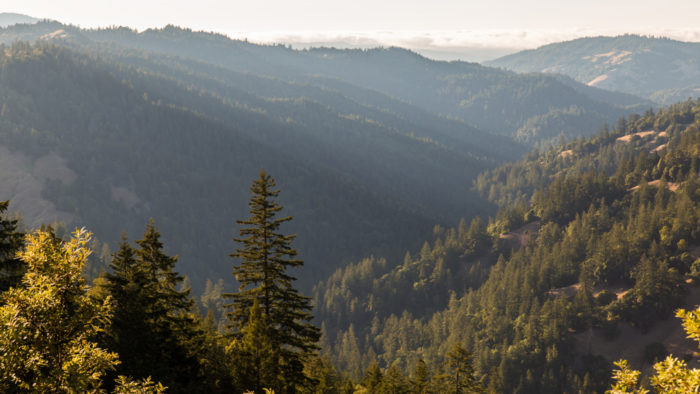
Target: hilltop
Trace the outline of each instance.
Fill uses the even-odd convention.
[[[593,37],[546,45],[536,49],[523,51],[486,62],[488,66],[500,67],[519,72],[539,72],[564,74],[585,85],[641,96],[662,104],[668,104],[700,95],[700,43],[684,42],[669,39],[634,35],[625,35],[613,37]]]

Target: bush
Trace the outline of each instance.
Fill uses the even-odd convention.
[[[596,298],[596,302],[601,306],[606,306],[608,305],[617,299],[617,295],[607,290],[602,290],[598,295]]]

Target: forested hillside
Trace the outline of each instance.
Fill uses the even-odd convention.
[[[677,307],[700,300],[700,100],[688,100],[655,111],[645,99],[584,85],[564,75],[520,74],[470,63],[433,61],[403,49],[342,50],[323,48],[298,51],[280,45],[265,46],[170,26],[138,32],[129,28],[86,29],[44,21],[0,29],[0,291],[0,391],[24,390],[31,382],[45,391],[105,389],[118,392],[169,392],[240,392],[273,388],[279,392],[379,393],[476,391],[541,393],[600,392],[610,387],[612,363],[622,348],[633,367],[645,370],[670,350],[692,363],[698,361],[693,348],[677,339],[681,324],[665,321]]]
[[[262,166],[281,178],[287,204],[297,218],[291,230],[300,233],[300,249],[312,268],[304,281],[318,279],[349,258],[374,250],[390,253],[388,246],[396,243],[408,246],[428,232],[436,222],[450,223],[454,217],[469,216],[489,206],[468,188],[475,175],[500,159],[486,147],[497,144],[514,153],[519,149],[515,144],[468,129],[460,137],[456,123],[433,118],[435,135],[444,130],[446,142],[415,136],[427,127],[379,110],[364,110],[356,103],[328,91],[325,105],[310,99],[270,99],[248,95],[243,103],[236,98],[246,95],[231,88],[226,98],[188,88],[169,78],[140,73],[129,67],[115,66],[91,55],[48,44],[18,44],[3,49],[0,61],[0,128],[3,144],[20,163],[3,171],[10,198],[24,193],[22,178],[29,178],[37,196],[51,203],[59,214],[77,224],[86,224],[102,239],[116,241],[123,230],[136,235],[150,216],[156,220],[174,251],[181,256],[182,269],[200,285],[204,279],[226,277],[231,270],[226,258],[235,229],[234,221],[245,210],[246,183]],[[27,219],[32,226],[53,220],[48,211]],[[53,169],[38,165],[53,157]],[[332,104],[334,100],[346,105],[342,112]],[[470,133],[480,142],[471,144]],[[451,193],[432,193],[450,188]]]
[[[12,198],[30,226],[57,220],[72,224],[84,223],[113,247],[122,230],[133,235],[150,216],[155,218],[196,286],[229,271],[220,258],[234,229],[231,221],[241,209],[243,183],[263,165],[278,177],[297,218],[292,229],[300,234],[300,251],[314,269],[305,284],[310,285],[343,263],[373,253],[390,257],[424,237],[435,224],[450,226],[493,207],[470,188],[477,174],[525,151],[523,144],[542,144],[560,137],[585,134],[631,110],[649,104],[635,97],[610,93],[542,75],[523,76],[464,62],[436,62],[402,49],[347,50],[321,49],[297,51],[281,46],[264,46],[171,26],[139,32],[126,28],[88,30],[49,21],[17,25],[0,30],[0,42],[4,42],[2,132],[8,136],[0,149],[9,149],[2,158],[6,198]],[[322,242],[305,244],[313,234],[323,234]],[[29,46],[11,43],[39,41]]]
[[[491,66],[500,67],[519,72],[535,72],[556,73],[566,75],[581,83],[609,90],[628,93],[647,98],[659,103],[666,104],[700,96],[700,44],[692,42],[684,42],[663,38],[633,35],[625,35],[614,37],[588,37],[565,42],[549,44],[536,49],[523,51],[487,62]]]
[[[340,81],[389,96],[433,113],[456,119],[490,132],[513,136],[532,144],[549,140],[563,133],[566,137],[579,135],[628,113],[648,108],[650,102],[636,97],[616,93],[608,94],[604,99],[577,83],[571,85],[545,75],[521,75],[472,63],[433,61],[401,48],[380,48],[368,50],[340,50],[325,48],[297,51],[280,45],[266,46],[233,40],[221,35],[192,31],[171,26],[160,29],[150,29],[140,33],[127,28],[84,30],[54,22],[45,22],[35,25],[18,25],[3,30],[0,34],[0,42],[10,43],[19,40],[33,41],[37,39],[59,41],[64,44],[92,47],[99,46],[101,52],[122,52],[127,48],[148,53],[149,58],[160,56],[165,64],[182,64],[183,59],[193,59],[230,70],[297,83],[310,84],[326,89],[339,90],[343,94],[355,98],[355,94],[335,82]],[[201,70],[202,64],[189,61],[186,67],[190,70]],[[249,91],[257,92],[258,88],[247,84]]]
[[[435,239],[401,261],[370,258],[339,270],[316,288],[317,315],[324,324],[323,348],[338,367],[359,379],[375,361],[382,367],[396,366],[410,377],[423,359],[436,378],[447,351],[459,342],[473,354],[473,367],[491,392],[600,392],[610,387],[611,359],[596,353],[618,341],[619,330],[646,333],[682,305],[697,279],[700,218],[698,176],[700,153],[700,101],[687,101],[662,110],[620,119],[614,127],[603,127],[597,135],[529,154],[525,159],[482,174],[474,187],[502,208],[494,219],[464,222],[454,229],[435,228]],[[638,350],[633,357],[650,362],[665,352],[663,343],[648,342],[627,343],[627,347]],[[693,358],[691,346],[678,355]]]

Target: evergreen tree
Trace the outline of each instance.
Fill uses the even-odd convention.
[[[204,334],[191,312],[194,303],[189,296],[189,289],[178,290],[178,286],[184,279],[173,269],[178,258],[165,255],[159,233],[152,220],[147,226],[142,239],[136,241],[139,248],[134,250],[123,237],[119,251],[115,253],[111,265],[112,273],[106,275],[105,287],[116,302],[113,324],[106,340],[110,348],[119,352],[122,363],[117,372],[141,378],[150,376],[170,387],[171,392],[205,391],[212,388],[205,385],[200,360]]]
[[[261,311],[258,301],[255,300],[249,316],[248,323],[243,329],[243,337],[234,340],[228,350],[232,356],[233,374],[237,384],[244,389],[260,393],[266,388],[273,387],[281,387],[279,361],[279,349],[273,345],[270,335],[270,325],[266,317]]]
[[[447,355],[448,357],[449,376],[448,380],[450,393],[458,394],[467,393],[483,392],[483,388],[481,382],[474,376],[474,369],[472,365],[472,356],[470,352],[465,349],[458,342]]]
[[[392,365],[388,370],[383,378],[379,388],[379,393],[384,394],[403,394],[409,392],[409,387],[403,374],[396,365]]]
[[[99,301],[87,293],[88,288],[81,273],[90,252],[87,246],[91,235],[86,230],[78,230],[70,241],[63,242],[50,232],[38,231],[27,238],[27,247],[21,254],[21,260],[28,265],[22,288],[12,288],[2,295],[4,305],[0,309],[0,392],[35,392],[58,393],[101,392],[102,377],[119,363],[117,354],[101,348],[92,339],[109,324],[113,305],[111,297]],[[163,386],[150,381],[134,382],[120,375],[115,392],[122,393],[163,393]]]
[[[370,365],[366,372],[362,380],[362,385],[371,393],[377,392],[379,388],[382,383],[384,376],[376,361],[373,361]]]
[[[9,200],[7,201],[0,201],[0,292],[7,290],[10,287],[20,284],[23,273],[23,264],[17,256],[17,252],[23,247],[23,234],[17,230],[18,221],[8,219],[2,216],[9,206]]]
[[[239,284],[239,292],[223,295],[234,302],[228,305],[231,334],[235,340],[241,340],[250,329],[251,308],[258,302],[263,320],[267,325],[266,334],[276,356],[275,368],[280,378],[278,386],[272,388],[280,392],[294,392],[311,385],[313,381],[304,374],[304,362],[308,355],[318,349],[316,344],[320,336],[320,330],[309,322],[312,318],[310,298],[300,294],[293,286],[294,278],[286,272],[288,268],[299,267],[304,263],[295,257],[297,253],[290,245],[295,235],[284,235],[278,231],[282,223],[289,221],[291,217],[276,218],[276,214],[283,208],[273,200],[279,194],[273,178],[262,169],[251,187],[252,195],[249,205],[251,216],[248,220],[241,220],[236,222],[244,226],[240,231],[241,238],[233,238],[242,245],[231,256],[240,260],[240,265],[234,266],[233,273]]]
[[[419,359],[414,370],[414,378],[410,381],[412,388],[413,392],[419,394],[423,394],[427,393],[430,380],[429,372],[426,364],[423,359]]]

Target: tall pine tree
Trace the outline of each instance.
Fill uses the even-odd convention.
[[[233,273],[239,284],[239,292],[223,295],[234,302],[227,305],[230,324],[229,328],[234,340],[233,350],[237,348],[236,343],[241,343],[253,324],[259,325],[261,321],[266,322],[267,329],[257,328],[258,335],[264,335],[268,338],[272,354],[268,357],[257,357],[266,360],[276,360],[275,365],[268,366],[277,378],[275,382],[261,382],[262,387],[248,387],[257,391],[265,387],[273,388],[278,392],[295,392],[310,386],[314,382],[304,374],[304,362],[309,355],[318,349],[317,343],[321,331],[311,323],[311,299],[300,294],[293,286],[294,277],[287,273],[288,268],[300,267],[304,262],[296,258],[297,252],[290,246],[295,235],[284,235],[279,230],[281,224],[291,220],[290,216],[279,218],[275,217],[283,207],[273,201],[279,194],[273,178],[262,169],[251,187],[252,195],[249,204],[251,215],[249,219],[236,222],[242,225],[239,238],[233,239],[241,245],[231,256],[240,260],[240,264],[234,266]],[[252,323],[249,317],[257,315],[250,311],[255,306],[260,308],[261,318]]]

